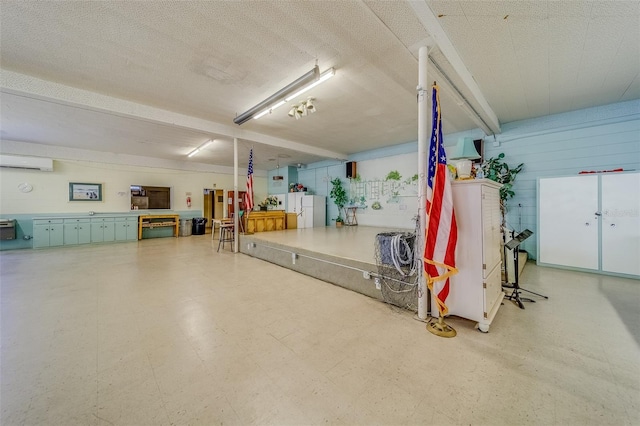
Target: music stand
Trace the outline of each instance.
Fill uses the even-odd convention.
[[[525,309],[522,302],[525,301],[534,303],[536,301],[528,298],[522,298],[519,291],[523,291],[548,299],[548,297],[541,294],[530,291],[520,287],[519,284],[519,247],[521,243],[531,236],[533,232],[527,229],[526,229],[517,235],[510,241],[505,244],[505,247],[512,251],[514,255],[514,272],[515,276],[513,285],[507,285],[506,287],[514,289],[511,295],[506,296],[507,299],[515,301],[521,309]]]

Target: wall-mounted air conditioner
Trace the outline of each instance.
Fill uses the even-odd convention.
[[[0,167],[7,168],[27,169],[32,170],[49,171],[53,171],[53,160],[49,158],[18,156],[0,154]]]

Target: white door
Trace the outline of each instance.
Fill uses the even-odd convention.
[[[640,275],[640,173],[610,174],[601,176],[602,250],[602,271],[636,275]]]
[[[539,241],[538,261],[542,263],[597,270],[599,266],[598,258],[599,248],[598,225],[598,175],[554,178],[543,178],[539,180],[539,227],[538,231]]]

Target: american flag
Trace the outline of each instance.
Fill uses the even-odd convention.
[[[450,179],[447,168],[445,151],[442,143],[441,112],[439,102],[439,88],[434,82],[432,99],[433,107],[433,128],[429,150],[427,185],[427,197],[426,210],[428,215],[425,233],[424,265],[428,287],[435,297],[441,317],[449,313],[445,302],[449,293],[449,277],[458,272],[455,266],[455,253],[457,241],[457,228],[454,210]],[[435,282],[443,282],[439,289],[434,291]]]
[[[254,206],[253,187],[253,150],[251,149],[250,151],[248,168],[247,177],[246,206],[245,207],[247,211],[252,211]]]

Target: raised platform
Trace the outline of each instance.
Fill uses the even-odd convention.
[[[337,228],[328,227],[296,229],[240,235],[240,252],[334,284],[383,301],[381,290],[376,288],[377,265],[375,259],[375,249],[376,235],[385,232],[408,232],[408,230],[361,226]]]

